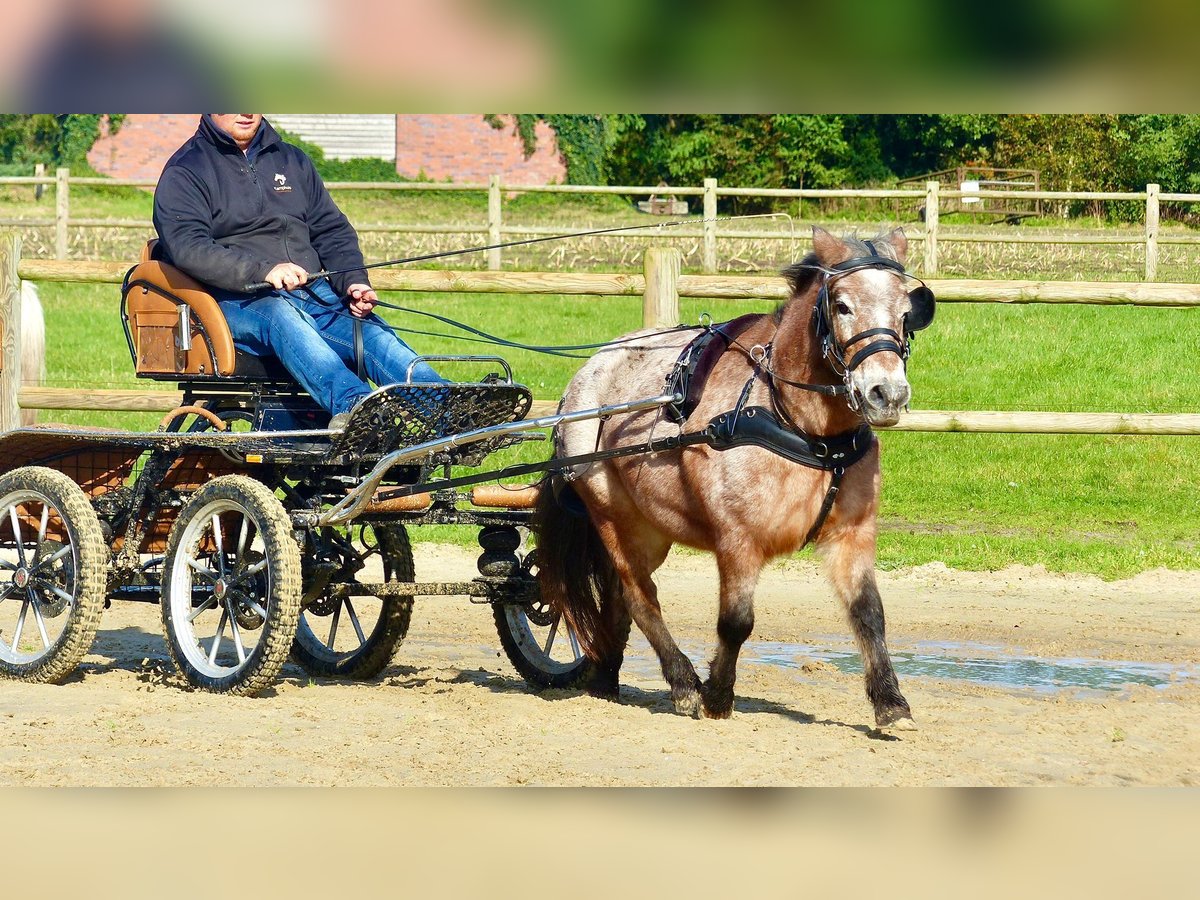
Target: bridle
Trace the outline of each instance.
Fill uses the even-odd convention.
[[[822,357],[841,380],[840,384],[824,385],[792,381],[779,376],[770,364],[771,346],[764,347],[762,364],[776,405],[782,412],[777,383],[829,396],[845,396],[851,409],[858,413],[862,402],[852,384],[852,372],[873,355],[883,352],[895,353],[905,365],[911,353],[911,343],[913,332],[927,326],[932,319],[934,304],[933,294],[924,282],[907,273],[902,263],[878,253],[872,241],[864,241],[872,255],[852,258],[830,266],[811,266],[823,275],[813,313],[814,335],[820,346]],[[921,307],[911,327],[906,314],[903,334],[886,327],[871,328],[854,334],[842,343],[833,332],[832,285],[843,277],[867,269],[878,269],[894,272],[898,277],[919,282],[919,286],[909,293],[915,310]],[[858,349],[847,359],[850,350],[865,341],[870,342]]]

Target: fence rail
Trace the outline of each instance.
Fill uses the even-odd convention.
[[[643,327],[661,327],[679,322],[679,298],[735,299],[779,301],[787,297],[786,285],[776,277],[680,275],[680,253],[674,248],[655,247],[644,254],[642,275],[406,270],[381,272],[375,282],[383,290],[429,293],[563,294],[589,296],[643,296]],[[119,284],[128,266],[119,263],[20,259],[20,236],[10,235],[0,241],[0,430],[15,427],[19,408],[76,409],[149,412],[170,410],[179,404],[180,392],[170,390],[95,390],[19,386],[20,280]],[[923,410],[907,412],[892,430],[926,432],[1200,435],[1200,414],[1073,413]],[[1200,285],[1032,282],[999,282],[947,279],[928,282],[942,302],[1066,303],[1186,307],[1200,306]],[[551,413],[555,401],[541,400],[534,404],[532,416]]]
[[[453,226],[389,223],[364,223],[356,227],[364,233],[487,235],[488,243],[499,243],[513,236],[556,234],[558,229],[504,223],[503,197],[512,193],[701,197],[703,215],[698,229],[672,232],[676,237],[701,240],[701,267],[706,274],[716,273],[718,239],[746,238],[758,240],[795,241],[794,231],[752,231],[724,228],[716,220],[719,198],[768,198],[797,200],[801,213],[804,200],[849,199],[911,200],[924,210],[924,223],[909,239],[923,245],[923,275],[937,277],[940,247],[948,243],[1005,243],[1058,245],[1123,245],[1144,247],[1144,281],[1153,283],[1158,277],[1158,246],[1165,244],[1182,245],[1200,243],[1200,235],[1160,235],[1160,203],[1200,203],[1200,193],[1162,193],[1158,184],[1148,184],[1143,192],[1121,192],[1024,190],[952,190],[931,179],[922,189],[783,189],[721,187],[715,178],[704,179],[703,186],[654,186],[521,185],[505,183],[497,174],[486,183],[372,182],[329,182],[330,190],[475,192],[488,194],[486,221],[475,225]],[[1139,235],[1021,235],[1008,228],[1002,233],[949,231],[940,223],[940,213],[960,208],[963,200],[1000,200],[1008,203],[1052,201],[1128,201],[1144,203],[1144,228]],[[59,168],[53,177],[0,177],[0,185],[47,187],[55,188],[55,216],[32,219],[0,219],[0,227],[54,227],[55,259],[67,260],[70,228],[153,229],[149,219],[71,218],[70,186],[155,188],[155,179],[118,179],[72,176],[68,168]],[[488,251],[487,268],[494,271],[503,267],[502,249]],[[649,230],[628,235],[653,240],[657,235]]]

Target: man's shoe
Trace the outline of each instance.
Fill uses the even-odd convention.
[[[329,431],[343,431],[351,418],[351,412],[343,412],[332,416],[327,427]]]

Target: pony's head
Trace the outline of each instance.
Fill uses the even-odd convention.
[[[813,311],[814,329],[822,354],[849,389],[849,402],[869,424],[881,426],[895,424],[911,396],[905,368],[909,336],[933,320],[934,296],[923,284],[913,289],[904,270],[908,241],[900,228],[870,241],[850,237],[838,238],[823,229],[813,227],[813,252],[783,272],[794,289],[794,296],[800,296],[815,288],[817,293]]]

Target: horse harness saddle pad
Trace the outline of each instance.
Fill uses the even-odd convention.
[[[864,424],[850,432],[818,438],[796,432],[786,427],[772,411],[760,406],[744,406],[748,391],[744,389],[736,407],[713,418],[702,432],[683,436],[682,444],[705,443],[719,450],[748,445],[761,447],[798,464],[825,470],[844,469],[861,459],[874,446],[874,435],[869,425]],[[683,397],[683,402],[666,406],[666,414],[675,423],[682,425],[698,405],[708,378],[721,356],[762,315],[751,313],[706,329],[684,348],[667,378],[666,391]]]
[[[682,403],[669,405],[666,409],[667,415],[673,422],[682,423],[688,418],[698,404],[706,382],[717,362],[733,342],[749,327],[761,318],[761,314],[750,313],[724,323],[708,327],[684,348],[668,376],[665,393],[672,393],[684,397]]]

